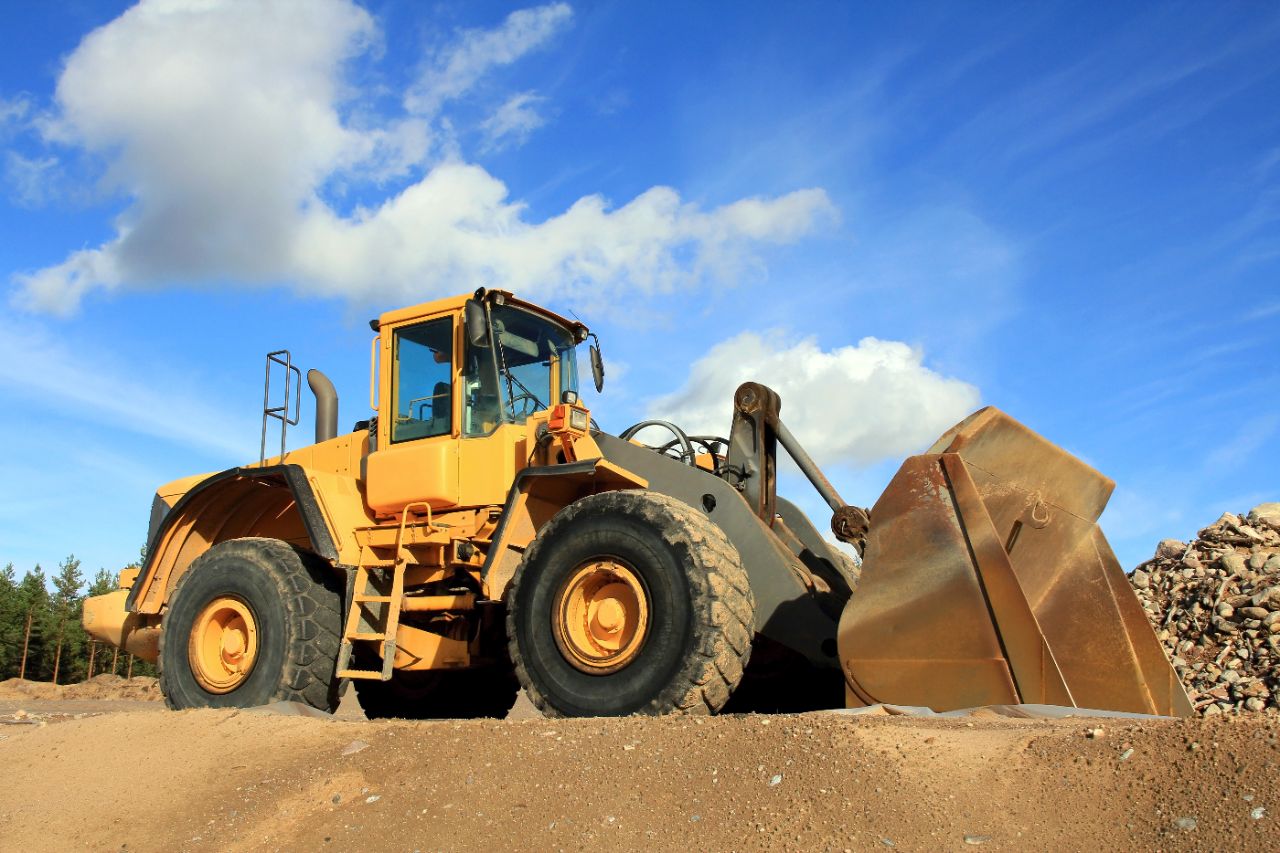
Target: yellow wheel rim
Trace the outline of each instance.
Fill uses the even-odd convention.
[[[552,618],[555,639],[562,654],[571,665],[589,674],[605,674],[618,670],[632,661],[644,644],[649,623],[649,609],[647,593],[633,569],[619,560],[601,558],[589,562],[576,569],[561,586],[555,597]]]
[[[252,670],[258,647],[256,620],[248,605],[237,597],[223,596],[210,601],[202,610],[193,623],[188,647],[190,664],[195,678],[202,688],[211,693],[227,693],[239,687],[247,678]]]

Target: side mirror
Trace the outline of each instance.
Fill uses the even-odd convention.
[[[598,342],[590,344],[589,350],[592,376],[595,388],[598,394],[602,391],[604,383],[604,376],[605,372],[602,358]]]
[[[477,300],[471,299],[465,303],[464,315],[467,339],[472,346],[486,348],[490,346],[488,324],[483,306]]]

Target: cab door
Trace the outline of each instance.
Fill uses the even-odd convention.
[[[379,514],[396,514],[411,502],[427,502],[434,510],[457,506],[460,501],[457,416],[454,390],[457,384],[455,357],[458,341],[453,316],[448,316],[395,326],[384,339],[381,389],[385,389],[379,409],[377,449],[367,457],[366,493],[369,506]]]

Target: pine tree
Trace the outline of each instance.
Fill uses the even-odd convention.
[[[22,631],[24,616],[19,599],[19,591],[14,568],[12,563],[8,563],[0,573],[0,681],[15,676],[18,668],[18,658],[21,652]]]
[[[79,569],[80,561],[70,554],[59,566],[58,574],[53,577],[55,592],[53,600],[53,613],[56,626],[56,637],[51,681],[58,683],[61,675],[64,679],[73,679],[77,673],[76,659],[83,644],[84,633],[80,621],[80,610],[83,600],[79,594],[85,580]],[[68,665],[64,672],[61,667],[64,647],[67,651]]]
[[[34,569],[26,573],[19,585],[18,601],[22,624],[21,649],[17,676],[31,680],[38,680],[48,618],[49,599],[44,572],[38,563]]]

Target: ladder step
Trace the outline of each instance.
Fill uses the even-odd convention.
[[[363,632],[361,633],[354,633],[346,636],[345,639],[350,640],[375,641],[382,641],[387,639],[387,635],[383,633],[371,632]]]
[[[378,670],[360,670],[346,669],[337,672],[337,678],[356,678],[385,680],[382,671]]]
[[[371,595],[362,595],[358,594],[353,597],[356,602],[377,603],[388,603],[393,600],[393,596]]]

